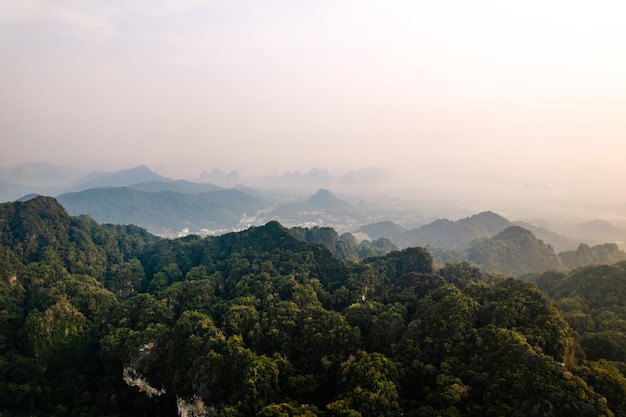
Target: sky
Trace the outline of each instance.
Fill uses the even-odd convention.
[[[144,164],[169,177],[194,179],[204,169],[236,170],[242,179],[320,168],[339,173],[370,167],[383,168],[393,186],[446,189],[461,194],[483,193],[495,199],[516,193],[531,198],[560,198],[564,201],[600,201],[626,210],[626,6],[623,1],[527,0],[522,2],[477,0],[335,1],[71,0],[2,0],[0,6],[0,167],[40,161],[88,169],[121,169]]]

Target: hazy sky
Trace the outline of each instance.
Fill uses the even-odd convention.
[[[550,190],[625,203],[626,195],[626,3],[622,1],[480,0],[343,1],[61,0],[2,0],[0,4],[0,165],[15,165],[27,161],[45,161],[84,168],[117,169],[146,164],[164,175],[193,178],[206,169],[238,170],[241,176],[323,168],[336,172],[370,166],[385,167],[393,175],[409,174],[407,182],[418,186],[470,179],[471,186],[516,184],[528,190]]]

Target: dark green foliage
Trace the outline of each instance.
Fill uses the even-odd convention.
[[[439,274],[450,283],[453,284],[458,288],[462,290],[469,284],[473,282],[485,282],[491,279],[477,267],[465,262],[456,262],[454,263],[449,263],[439,270]]]
[[[433,272],[433,261],[431,255],[423,248],[415,247],[417,248],[408,248],[401,251],[394,251],[387,255],[366,261],[382,272],[389,278],[396,279],[405,274],[413,272],[418,273],[429,273]]]
[[[584,379],[598,393],[606,398],[608,407],[613,411],[616,416],[626,415],[626,378],[624,374],[624,363],[611,362],[604,359],[597,361],[587,361],[575,369],[575,373]]]
[[[556,299],[571,327],[577,332],[580,345],[587,359],[596,360],[604,359],[622,362],[626,361],[626,262],[623,261],[612,265],[595,265],[578,268],[567,274],[559,273],[545,273],[535,278],[537,285]]]
[[[611,330],[596,332],[588,332],[584,334],[581,340],[581,344],[588,358],[592,360],[597,360],[602,358],[614,361],[626,362],[626,336],[623,332]]]
[[[536,352],[517,331],[491,325],[473,331],[466,344],[468,354],[465,364],[458,367],[462,370],[457,371],[460,379],[471,388],[467,394],[469,398],[466,403],[471,415],[494,416],[573,416],[609,416],[613,415],[606,405],[587,385],[582,379],[574,376],[561,365],[545,355]]]
[[[353,409],[361,415],[384,416],[399,416],[403,414],[399,403],[400,399],[399,385],[401,378],[401,367],[392,361],[384,355],[377,353],[368,354],[364,351],[357,351],[341,364],[338,381],[339,400],[333,403],[328,404],[327,408],[331,410],[342,407]]]
[[[491,238],[483,238],[472,241],[467,250],[469,260],[490,272],[513,276],[517,276],[534,272],[542,272],[550,270],[562,270],[564,267],[552,247],[535,238],[532,232],[517,226],[511,226]]]
[[[384,238],[380,238],[370,242],[366,240],[358,243],[355,237],[349,233],[345,233],[340,236],[334,229],[327,227],[320,227],[316,226],[311,228],[294,227],[290,229],[290,233],[298,239],[303,241],[321,244],[335,256],[340,259],[350,261],[357,261],[366,258],[385,255],[398,249],[389,239]]]
[[[358,327],[361,333],[366,350],[372,352],[379,352],[391,356],[406,327],[405,318],[407,314],[406,308],[401,303],[388,304],[386,305],[379,302],[361,302],[352,305],[344,311],[344,315],[350,324]]]
[[[589,266],[575,270],[553,285],[550,291],[551,295],[558,299],[566,297],[581,296],[590,308],[595,309],[614,306],[623,307],[626,305],[626,262],[621,262],[613,265],[593,266]]]
[[[294,236],[295,236],[304,241],[318,243],[322,245],[336,256],[337,245],[340,241],[340,236],[333,228],[327,227],[322,227],[314,226],[316,227],[303,229],[297,227],[292,229]],[[349,243],[344,240],[342,243]]]
[[[494,324],[499,327],[512,329],[524,336],[529,344],[536,350],[547,354],[561,361],[564,359],[568,342],[568,329],[565,321],[553,301],[533,285],[529,283],[509,278],[494,285],[487,291],[476,291],[475,298],[479,300],[483,306],[479,316],[480,322],[485,325]]]
[[[436,269],[428,250],[413,247],[352,263],[337,258],[362,257],[352,235],[339,236],[332,229],[286,229],[276,222],[217,237],[161,240],[134,226],[102,226],[87,217],[70,217],[53,199],[38,197],[28,202],[0,205],[0,413],[4,416],[50,415],[113,416],[190,414],[224,416],[607,416],[624,414],[624,337],[623,264],[578,270],[570,274],[546,274],[535,281],[559,297],[563,312],[531,283],[490,276],[468,263],[455,263]],[[386,240],[367,243],[382,250],[393,249]],[[307,230],[319,243],[306,242]],[[572,332],[564,316],[579,333]]]
[[[105,275],[104,285],[120,299],[126,299],[135,294],[140,290],[145,279],[145,274],[143,266],[139,260],[134,259],[129,262],[122,262],[118,264],[112,265],[107,275]]]

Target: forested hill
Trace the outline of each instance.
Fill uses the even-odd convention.
[[[32,200],[0,205],[0,413],[4,416],[133,416],[138,415],[171,416],[602,416],[626,415],[626,366],[609,346],[586,359],[585,330],[578,326],[573,331],[556,305],[532,283],[488,275],[463,262],[436,269],[428,251],[413,247],[356,263],[341,261],[321,244],[305,242],[276,222],[217,237],[190,236],[174,240],[159,239],[136,227],[100,225],[87,217],[70,217],[54,199],[39,197]],[[566,297],[577,297],[566,290],[568,275],[540,276],[537,280]],[[622,283],[626,278],[616,268],[612,279]]]
[[[552,270],[564,270],[565,267],[559,257],[550,246],[535,238],[532,232],[518,226],[511,226],[491,238],[480,238],[471,242],[467,250],[469,261],[491,272],[514,276],[518,276],[528,273]]]

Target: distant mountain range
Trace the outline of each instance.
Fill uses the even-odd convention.
[[[239,185],[235,188],[223,188],[210,183],[199,183],[182,180],[173,180],[159,175],[144,165],[135,168],[113,172],[94,172],[75,181],[57,195],[57,199],[71,215],[87,214],[102,223],[135,224],[159,235],[176,236],[182,233],[218,234],[262,224],[277,218],[292,226],[306,225],[315,226],[321,222],[325,225],[339,229],[358,224],[355,215],[357,211],[347,202],[338,198],[329,190],[321,189],[309,197],[300,198],[282,194],[278,195]],[[40,194],[37,188],[16,186],[12,188],[6,183],[5,189],[25,200]],[[44,191],[58,191],[58,188],[43,188]]]
[[[60,167],[44,163],[33,163],[11,168],[0,168],[0,201],[13,201],[23,197],[40,194],[56,196],[71,214],[89,214],[100,222],[134,224],[147,228],[153,233],[175,236],[184,230],[190,233],[221,233],[263,224],[276,219],[288,227],[332,227],[340,233],[355,231],[372,240],[384,238],[401,248],[416,246],[436,247],[449,251],[466,250],[471,242],[480,238],[491,238],[511,226],[520,226],[533,232],[534,236],[548,244],[557,252],[575,250],[581,242],[590,245],[626,241],[626,232],[606,221],[596,220],[559,229],[559,233],[525,222],[513,222],[491,211],[485,211],[457,220],[441,218],[419,227],[406,229],[393,220],[398,220],[406,224],[406,210],[400,214],[395,205],[381,199],[374,204],[366,203],[360,198],[340,198],[328,188],[319,188],[315,193],[303,195],[283,189],[250,188],[240,184],[227,188],[208,182],[195,182],[171,179],[160,175],[144,165],[113,172],[100,171],[89,173],[72,168]],[[283,175],[276,183],[282,186],[293,185],[302,180],[308,189],[313,184],[342,182],[360,184],[384,178],[384,172],[371,168],[350,173],[338,178],[321,169],[314,169],[304,174],[296,172]],[[236,171],[228,174],[218,170],[200,174],[202,180],[216,179],[222,185],[235,183],[239,179]]]
[[[377,167],[368,167],[351,171],[339,176],[330,174],[327,169],[314,168],[305,173],[297,171],[285,173],[279,176],[266,177],[262,179],[260,185],[266,187],[274,188],[305,189],[332,187],[333,185],[356,186],[368,186],[385,181],[388,175],[384,168]]]
[[[491,237],[512,226],[520,226],[533,232],[536,236],[549,244],[557,251],[569,250],[576,248],[580,241],[525,222],[513,222],[493,212],[486,211],[455,221],[444,219],[438,219],[421,227],[408,230],[391,221],[380,222],[360,227],[357,232],[365,233],[373,239],[386,238],[402,248],[414,246],[434,246],[448,250],[465,250],[474,239]]]
[[[616,243],[608,243],[592,246],[584,244],[574,244],[575,240],[524,222],[513,223],[494,213],[484,212],[455,222],[438,220],[420,228],[407,231],[392,222],[381,222],[361,227],[358,231],[371,237],[382,238],[386,236],[394,243],[408,238],[421,239],[421,246],[426,246],[436,261],[442,264],[453,262],[470,262],[491,273],[517,277],[527,274],[541,273],[547,271],[565,271],[592,264],[611,264],[626,260],[626,252],[620,250]],[[505,227],[493,235],[488,235],[499,227]],[[578,247],[574,250],[563,249],[563,245],[570,247]],[[448,244],[448,247],[439,246],[438,243]]]
[[[27,194],[56,195],[68,192],[80,191],[100,187],[118,187],[154,181],[165,182],[173,181],[156,173],[144,165],[128,169],[113,172],[97,171],[89,173],[72,168],[57,166],[45,163],[28,163],[12,168],[0,168],[0,201],[13,201]]]

